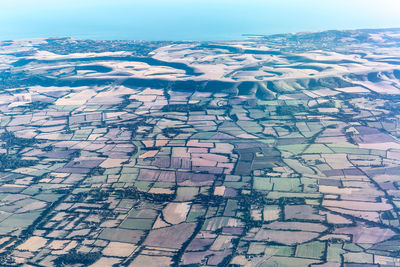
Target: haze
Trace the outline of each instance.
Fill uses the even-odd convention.
[[[26,0],[2,0],[0,12],[0,40],[25,38],[70,36],[82,38],[107,39],[154,40],[213,40],[236,39],[242,38],[242,34],[268,34],[336,29],[379,28],[387,28],[400,27],[400,18],[397,14],[400,6],[399,2],[395,0],[356,0],[348,1],[343,0],[263,1],[257,0],[249,2],[242,0],[231,1],[223,0],[216,1],[206,0],[185,1],[181,0],[165,1],[156,0],[140,1],[114,0],[116,1],[94,0],[79,1],[75,0],[63,0],[59,1],[41,0],[36,1]]]

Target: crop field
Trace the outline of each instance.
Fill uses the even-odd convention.
[[[93,41],[65,38],[7,41],[0,44],[0,266],[308,266],[351,267],[400,266],[400,36],[398,30],[363,30],[359,31],[335,31],[268,36],[239,41],[221,42],[151,42]]]

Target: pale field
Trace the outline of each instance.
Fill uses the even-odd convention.
[[[327,164],[328,164],[334,169],[352,168],[354,166],[348,161],[347,156],[347,154],[321,154],[321,155],[325,160]]]
[[[138,157],[138,158],[143,159],[147,158],[151,158],[155,156],[156,156],[159,151],[160,150],[150,150],[152,151],[148,151]]]
[[[266,207],[265,206],[262,212],[262,214],[264,221],[273,221],[279,219],[281,211],[279,206],[274,206],[270,205]]]
[[[172,260],[170,257],[160,256],[154,256],[140,255],[135,258],[135,260],[128,266],[131,267],[140,267],[145,266],[160,267],[164,267],[171,266],[172,264]]]
[[[191,147],[198,147],[209,148],[213,148],[214,146],[214,144],[213,143],[201,142],[200,141],[195,139],[192,139],[187,142],[186,146]]]
[[[313,93],[318,95],[319,96],[325,97],[328,96],[333,96],[339,94],[339,92],[334,91],[330,89],[326,89],[328,88],[324,89],[320,89],[311,91],[313,92]]]
[[[216,251],[224,249],[233,247],[232,241],[233,237],[231,236],[218,236],[215,240],[210,248],[211,250],[215,250]]]
[[[169,195],[174,193],[174,190],[173,190],[169,188],[159,188],[153,187],[147,192],[155,194],[167,194]]]
[[[170,203],[164,208],[163,213],[163,214],[165,221],[171,224],[178,224],[185,221],[188,213],[190,209],[190,204],[188,203],[183,202],[181,203]]]
[[[226,186],[216,186],[214,190],[214,195],[219,196],[223,196],[226,188],[224,187]]]
[[[99,166],[103,168],[109,168],[120,167],[122,163],[126,161],[126,159],[121,159],[107,158],[106,160],[102,162]]]
[[[112,266],[121,262],[121,260],[120,258],[106,257],[102,257],[97,261],[93,264],[89,266],[92,267],[101,267]]]
[[[251,210],[250,214],[253,220],[257,221],[261,221],[262,219],[262,214],[260,209],[256,209],[258,210]]]
[[[173,148],[172,149],[172,157],[189,158],[190,158],[190,153],[187,152],[188,149],[185,147],[175,147]]]
[[[100,227],[105,228],[112,228],[117,227],[120,223],[120,221],[118,220],[108,220],[104,221],[103,223],[101,223]]]
[[[374,257],[374,262],[383,266],[387,265],[388,266],[400,266],[400,260],[398,258],[386,256],[376,255]]]
[[[390,210],[393,208],[391,204],[384,202],[380,203],[372,202],[350,201],[346,201],[342,200],[338,201],[334,200],[323,200],[322,205],[322,206],[331,207],[335,207],[358,211],[381,211]]]
[[[49,248],[57,250],[61,250],[64,249],[66,245],[71,241],[67,240],[54,240],[48,245],[48,249]]]
[[[390,229],[384,229],[377,227],[368,227],[363,224],[360,224],[360,225],[352,227],[350,226],[345,228],[339,229],[334,230],[334,233],[345,234],[352,233],[353,235],[353,240],[358,243],[369,244],[377,243],[391,238],[391,237],[396,234]]]
[[[357,188],[341,188],[333,186],[319,185],[319,192],[326,194],[336,194],[340,195],[345,194],[349,194],[349,195],[353,194],[362,190],[363,189]]]
[[[319,237],[319,240],[323,241],[335,239],[346,241],[350,241],[351,240],[351,236],[350,235],[336,234],[329,234]]]
[[[388,151],[387,153],[387,157],[392,159],[399,160],[400,160],[400,151]]]
[[[272,242],[276,242],[287,245],[292,245],[306,242],[316,238],[321,234],[315,232],[299,231],[293,231],[273,230],[261,229],[256,235],[254,238],[256,240]]]
[[[347,87],[339,88],[335,88],[335,90],[340,91],[346,93],[370,93],[370,91],[363,87],[359,86],[355,86],[353,87]]]
[[[335,224],[344,224],[342,225],[348,224],[352,224],[352,221],[340,215],[325,211],[321,211],[320,214],[322,215],[326,215],[327,221],[328,223]]]
[[[197,157],[193,157],[191,161],[192,161],[192,165],[195,166],[213,167],[215,167],[217,164],[218,163],[212,160],[209,160]]]
[[[102,253],[107,256],[122,257],[126,257],[130,255],[136,250],[137,246],[128,243],[114,242],[110,242],[107,246],[107,247],[103,249]]]
[[[48,240],[42,237],[37,236],[33,236],[28,239],[22,244],[17,247],[20,250],[37,251],[45,246],[48,241]]]
[[[400,149],[400,143],[390,142],[383,142],[381,143],[364,143],[358,144],[360,148],[372,149],[383,150]]]
[[[318,112],[323,113],[339,113],[339,109],[335,108],[318,108]]]
[[[366,220],[377,223],[380,222],[380,214],[379,212],[371,211],[361,211],[351,210],[343,208],[329,207],[327,207],[328,210],[345,215],[349,215],[356,218],[360,218]]]
[[[328,228],[325,226],[317,223],[303,222],[280,222],[276,221],[266,225],[266,228],[277,230],[297,230],[315,232],[323,232]]]
[[[171,225],[169,224],[162,219],[161,216],[158,216],[154,224],[153,225],[152,229],[157,229],[169,226]]]

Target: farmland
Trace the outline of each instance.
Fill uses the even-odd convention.
[[[5,41],[0,46],[0,266],[228,266],[400,266],[400,47],[400,30],[364,30],[360,31],[336,31],[268,36],[239,41],[219,42],[147,42],[95,41],[64,38]]]

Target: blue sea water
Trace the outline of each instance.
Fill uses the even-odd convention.
[[[389,28],[400,27],[400,17],[398,13],[400,6],[400,0],[139,0],[0,0],[0,40],[47,37],[70,36],[80,38],[106,39],[153,40],[228,40],[244,38],[242,34],[268,34],[336,29],[383,28]]]

